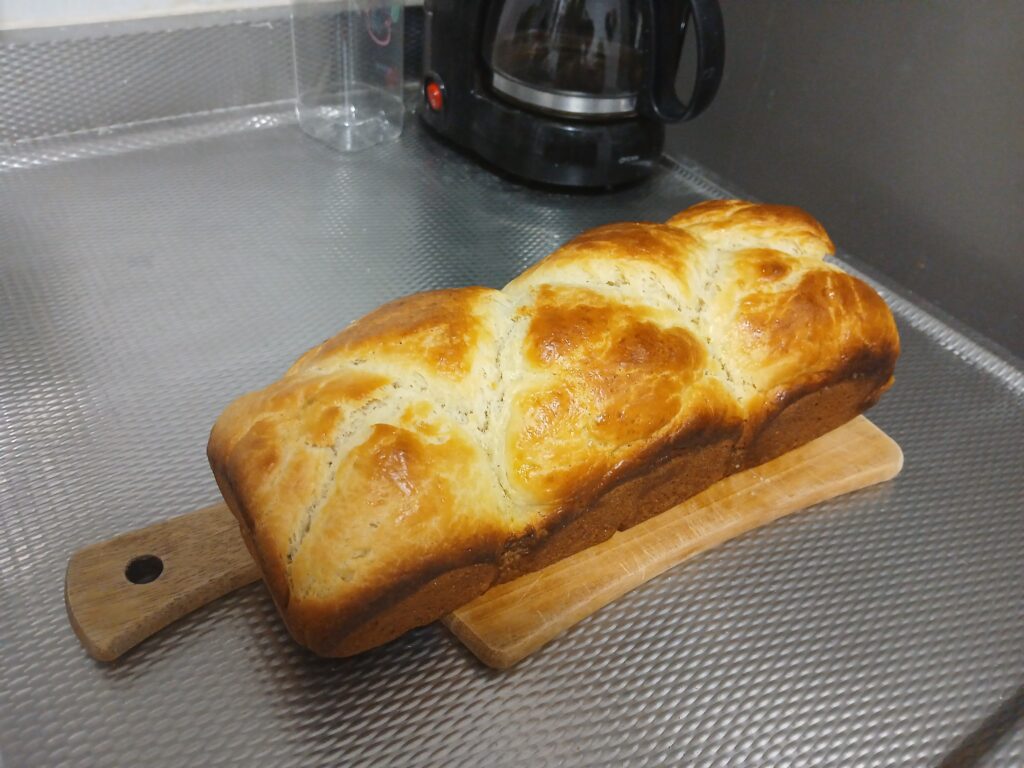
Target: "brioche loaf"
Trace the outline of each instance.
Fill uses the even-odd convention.
[[[834,249],[821,224],[797,208],[715,200],[695,206],[662,223],[622,223],[599,227],[574,239],[499,290],[468,288],[420,293],[384,305],[301,357],[278,382],[232,402],[213,427],[207,451],[215,477],[290,631],[297,641],[324,656],[347,656],[372,647],[440,617],[500,582],[549,564],[669,508],[738,469],[759,464],[833,429],[871,406],[890,385],[900,345],[891,312],[872,288],[822,260]]]

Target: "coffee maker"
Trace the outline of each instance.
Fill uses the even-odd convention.
[[[652,172],[663,148],[665,124],[693,119],[709,105],[717,92],[724,64],[724,32],[718,0],[425,0],[425,39],[422,119],[432,130],[501,171],[523,180],[570,187],[613,187],[642,179]],[[675,85],[686,31],[691,30],[697,53],[693,91],[686,103],[677,96]]]

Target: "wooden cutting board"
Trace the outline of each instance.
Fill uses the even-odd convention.
[[[767,464],[733,475],[687,501],[596,546],[527,576],[498,586],[443,619],[444,623],[484,664],[505,669],[529,655],[590,614],[684,560],[740,534],[827,499],[890,479],[899,473],[903,460],[899,445],[862,416],[843,426]],[[88,546],[71,555],[65,579],[65,600],[71,624],[86,650],[97,660],[112,661],[160,629],[205,604],[260,577],[230,512],[222,503]]]

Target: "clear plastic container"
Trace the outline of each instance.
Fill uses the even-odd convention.
[[[314,0],[296,0],[292,10],[292,32],[298,121],[304,132],[340,151],[353,152],[396,139],[401,133],[404,116],[403,91],[403,45],[404,13],[403,4],[378,0],[344,0],[340,2],[318,2]]]

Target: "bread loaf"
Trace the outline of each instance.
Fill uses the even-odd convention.
[[[324,656],[346,656],[370,648],[440,617],[500,582],[551,563],[669,508],[738,469],[759,464],[833,429],[871,406],[890,385],[900,345],[892,315],[874,289],[822,260],[834,247],[819,222],[796,208],[715,200],[695,206],[662,223],[624,223],[598,227],[574,239],[499,290],[468,288],[419,293],[384,305],[301,357],[278,382],[232,402],[213,427],[208,449],[214,476],[295,640]]]

